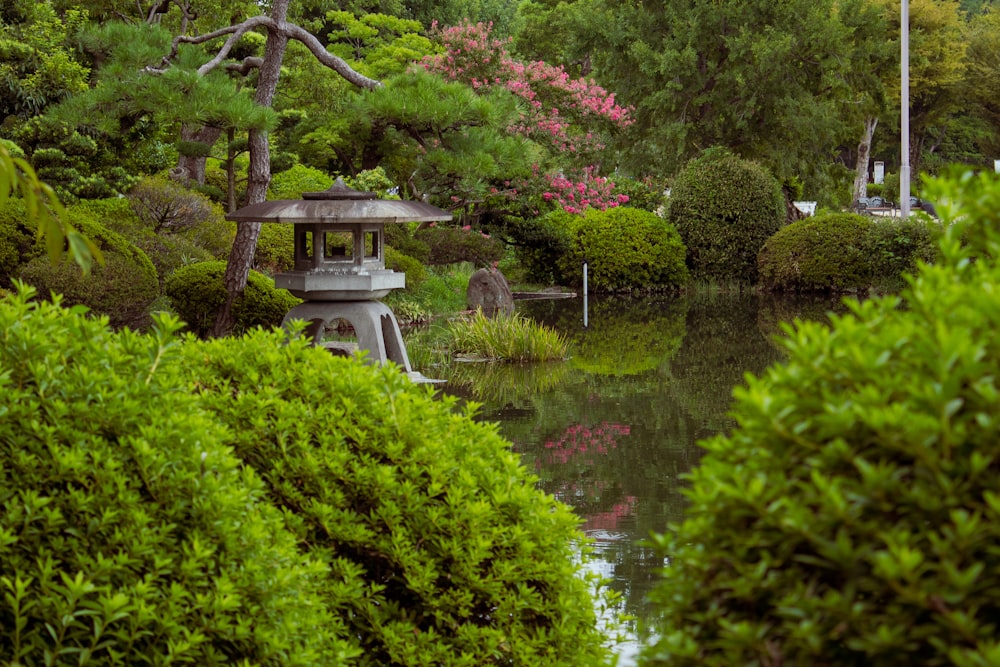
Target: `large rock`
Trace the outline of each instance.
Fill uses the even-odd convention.
[[[481,307],[485,315],[492,317],[497,313],[512,314],[514,309],[513,295],[505,278],[501,272],[495,269],[483,268],[475,272],[470,278],[467,293],[467,303],[469,308],[474,310]]]

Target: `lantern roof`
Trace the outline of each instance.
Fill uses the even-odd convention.
[[[305,192],[302,199],[272,200],[246,206],[225,216],[227,220],[238,222],[318,223],[334,224],[425,222],[446,221],[452,218],[451,214],[426,202],[378,199],[376,193],[358,191],[348,187],[340,177],[328,190],[317,192]]]

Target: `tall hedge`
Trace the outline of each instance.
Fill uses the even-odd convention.
[[[231,429],[235,453],[266,480],[272,501],[282,508],[301,545],[328,565],[330,573],[322,586],[323,597],[364,651],[357,664],[374,667],[431,665],[447,667],[586,665],[606,664],[605,639],[597,628],[593,600],[578,567],[578,521],[569,509],[535,487],[535,480],[491,424],[477,422],[451,398],[435,398],[429,387],[413,385],[396,367],[374,368],[309,347],[303,340],[283,340],[279,334],[256,331],[235,345],[230,340],[213,340],[185,346],[191,380],[218,421]]]
[[[990,174],[953,181],[935,197],[948,231],[941,243],[941,261],[923,268],[902,295],[855,303],[829,325],[801,321],[787,328],[787,360],[736,391],[737,429],[702,443],[707,451],[692,476],[685,522],[657,541],[670,562],[653,599],[661,611],[653,641],[643,652],[640,665],[885,665],[990,665],[1000,663],[1000,448],[1000,341],[995,334],[1000,324],[1000,182]]]
[[[356,651],[344,640],[341,621],[328,612],[317,591],[324,569],[314,558],[301,555],[279,512],[265,501],[260,478],[233,456],[228,444],[229,434],[192,394],[175,368],[181,356],[170,335],[177,325],[162,319],[156,336],[111,331],[105,320],[34,299],[26,288],[0,301],[0,665],[294,665],[341,664]]]
[[[740,158],[725,149],[712,148],[688,163],[675,178],[667,206],[667,219],[676,227],[687,250],[686,262],[695,280],[718,280],[754,283],[757,278],[757,255],[766,240],[780,229],[785,219],[785,206],[780,184],[766,169],[757,164]]]

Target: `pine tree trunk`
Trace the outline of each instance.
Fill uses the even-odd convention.
[[[178,159],[178,165],[175,172],[180,178],[188,182],[192,181],[204,186],[207,159],[207,155],[181,155]],[[185,124],[181,129],[181,141],[186,142],[195,142],[211,146],[216,142],[222,132],[221,128],[203,126],[196,128]]]
[[[871,146],[874,133],[878,119],[873,117],[865,120],[865,128],[863,137],[858,146],[858,153],[856,167],[856,175],[853,188],[852,202],[856,202],[861,198],[866,197]]]
[[[224,280],[227,297],[217,316],[212,335],[217,337],[229,335],[232,331],[235,323],[232,312],[235,301],[244,291],[252,265],[261,223],[257,222],[238,223],[237,233],[227,265]],[[249,136],[249,175],[247,197],[247,205],[264,202],[270,179],[270,161],[268,137],[266,132],[251,129]],[[271,106],[280,76],[280,70],[288,40],[287,36],[279,31],[270,31],[266,41],[264,58],[259,73],[255,102],[262,106]],[[279,25],[284,25],[290,0],[273,0],[271,18]]]

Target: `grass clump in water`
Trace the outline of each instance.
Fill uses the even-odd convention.
[[[451,322],[448,329],[451,340],[449,346],[453,354],[475,357],[490,360],[512,362],[529,362],[559,360],[566,358],[569,343],[564,335],[517,313],[507,314],[499,313],[490,318],[479,309],[469,317]]]

